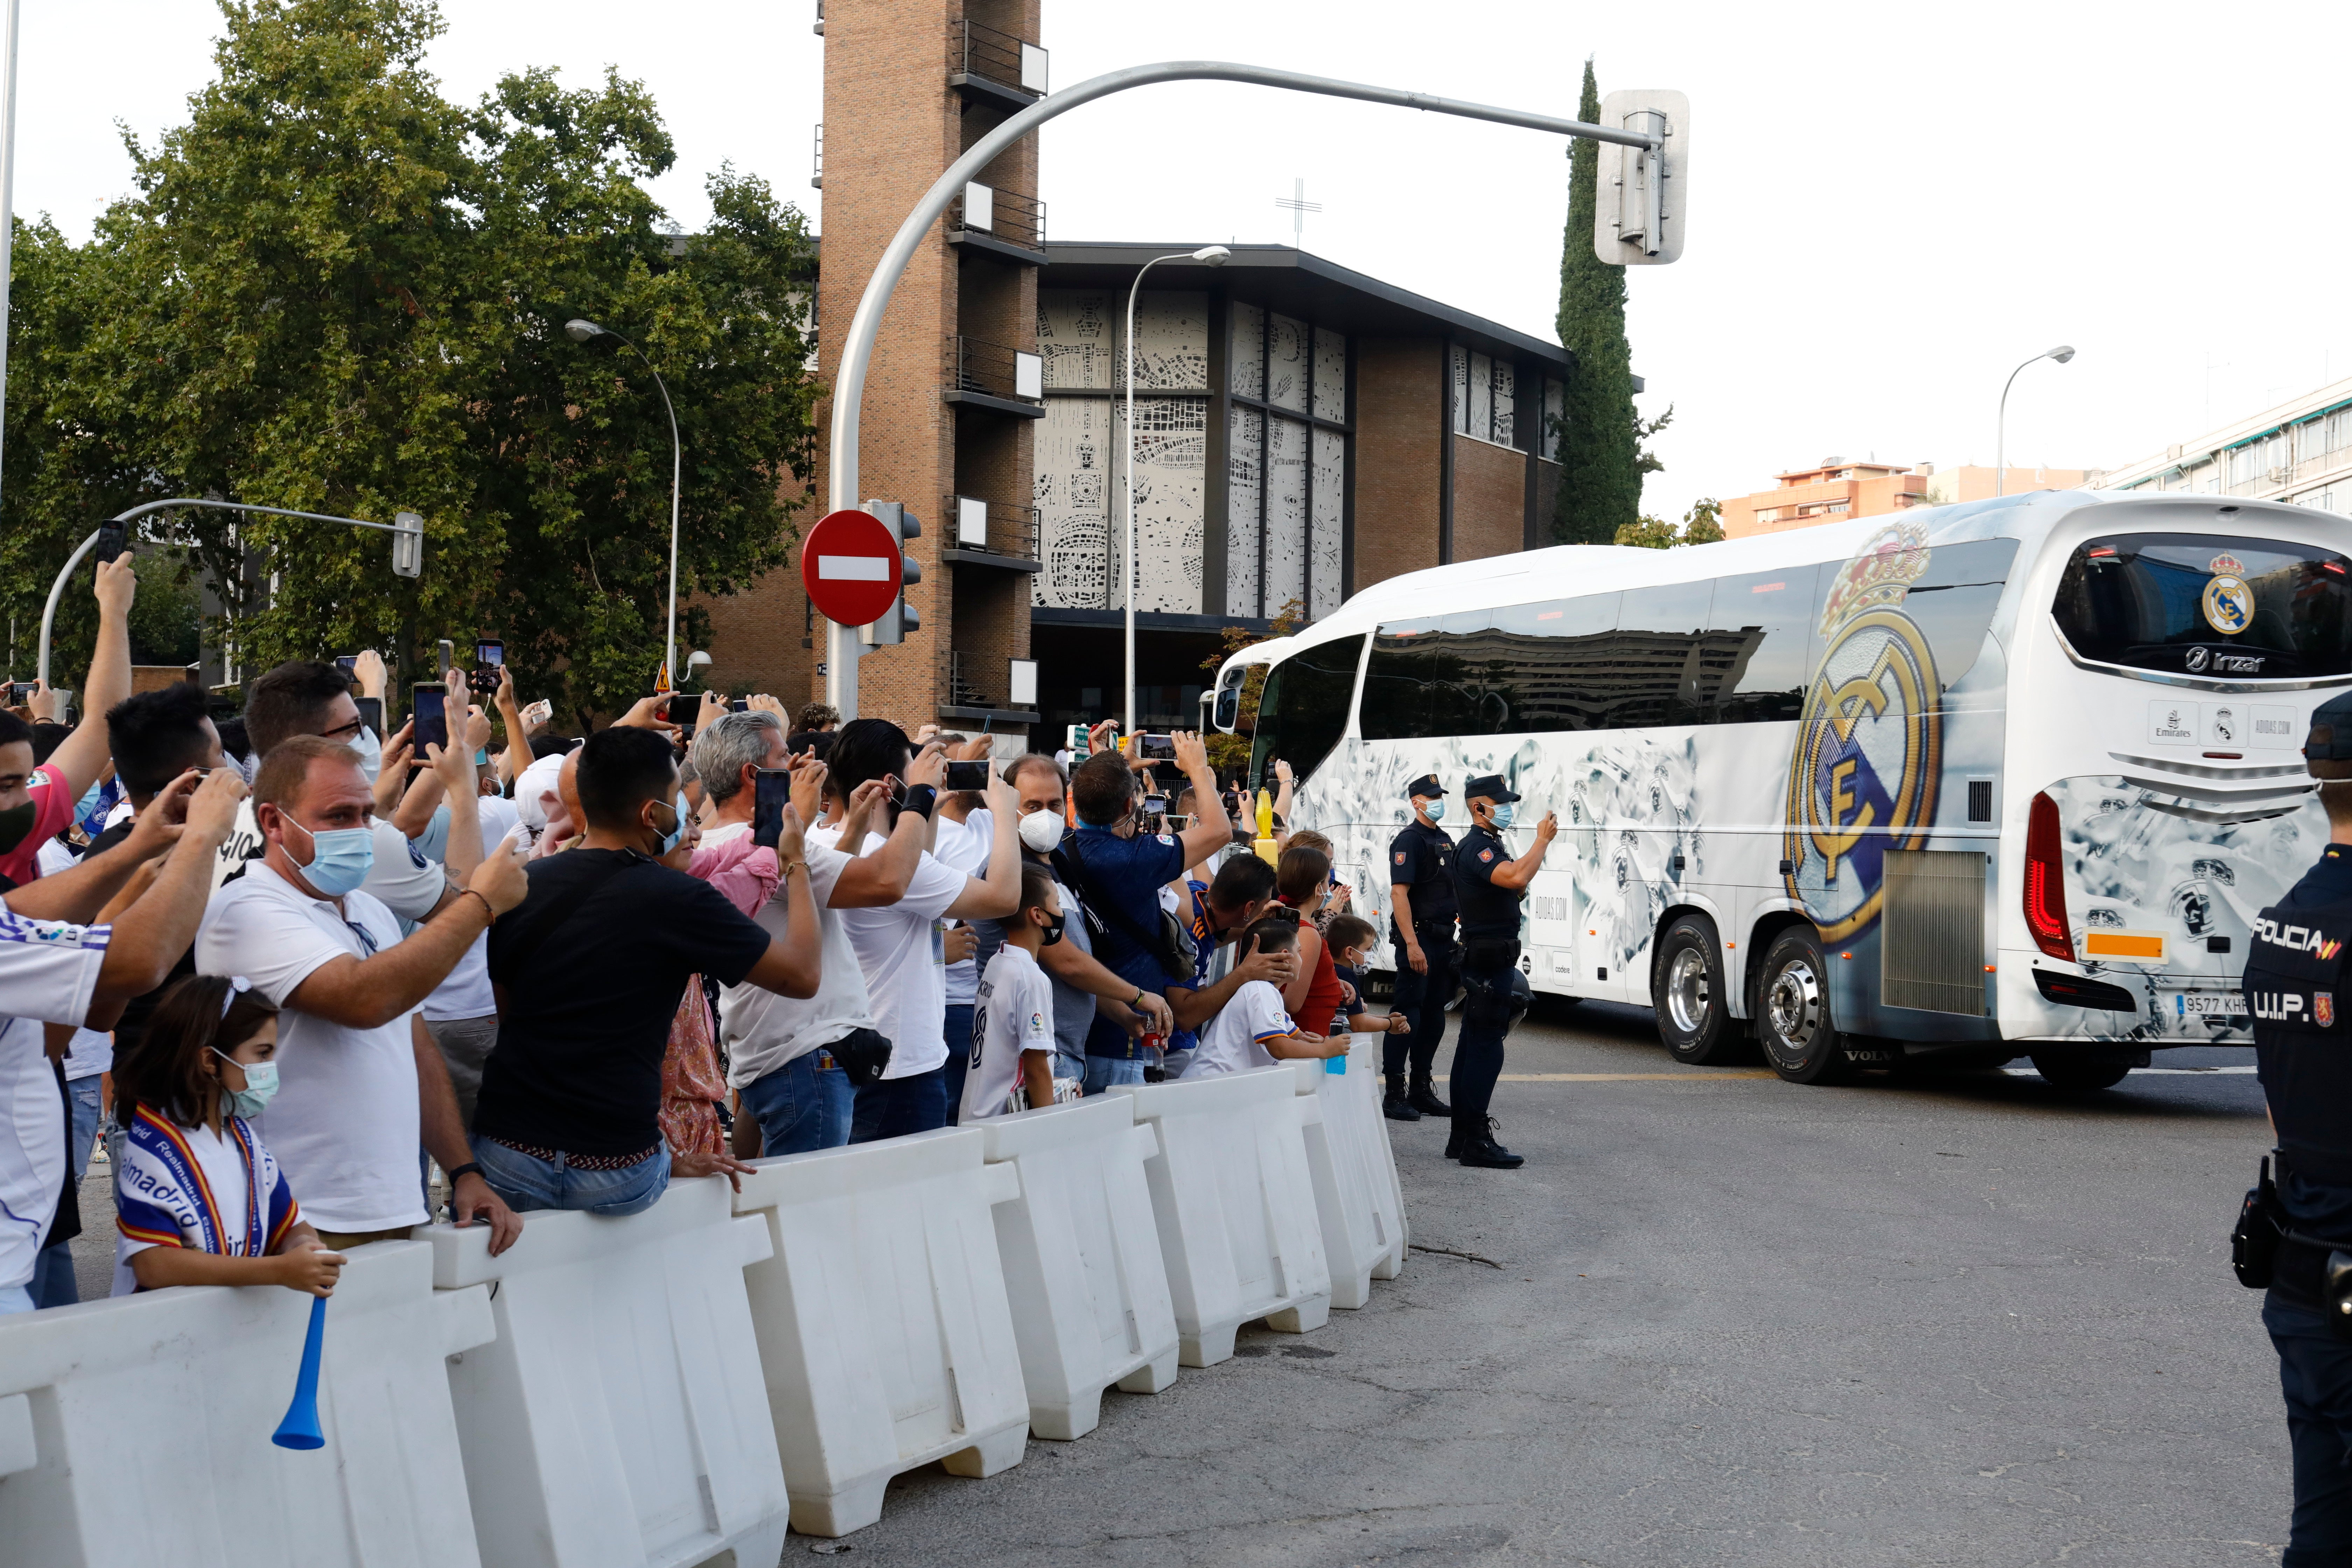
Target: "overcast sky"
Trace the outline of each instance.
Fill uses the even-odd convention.
[[[1595,54],[1601,85],[1679,88],[1693,101],[1691,213],[1685,260],[1633,272],[1629,331],[1650,414],[1675,405],[1644,507],[1677,517],[1695,496],[1740,494],[1828,455],[1990,464],[2000,384],[2017,362],[2061,342],[2081,351],[2072,365],[2037,364],[2020,378],[2009,409],[2011,462],[2112,468],[2352,373],[2345,90],[2352,73],[2352,5],[2292,2],[2250,10],[2056,0],[1953,7],[1723,5],[1580,6],[1517,0],[1438,6],[1366,0],[1192,0],[1183,8],[1046,0],[1055,84],[1156,58],[1233,58],[1572,116],[1581,59]],[[1561,142],[1529,132],[1256,89],[1167,85],[1081,110],[1045,132],[1043,193],[1056,239],[1288,242],[1291,219],[1273,205],[1301,176],[1325,212],[1307,220],[1308,249],[1528,331],[1551,336],[1567,188]],[[677,141],[681,161],[656,194],[689,228],[707,217],[702,176],[728,159],[821,216],[809,180],[811,126],[823,116],[813,1],[445,0],[449,27],[433,59],[449,94],[470,101],[507,69],[549,64],[585,86],[609,63],[648,83]],[[48,213],[77,238],[130,180],[114,122],[147,137],[184,117],[184,97],[208,79],[218,13],[205,0],[24,0],[16,210]]]

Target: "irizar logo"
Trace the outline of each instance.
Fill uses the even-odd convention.
[[[2257,991],[2249,994],[2254,1018],[2269,1021],[2300,1021],[2304,1018],[2303,997],[2299,993],[2264,993]]]
[[[2312,952],[2323,959],[2334,959],[2344,946],[2341,939],[2327,936],[2317,928],[2300,925],[2282,925],[2266,916],[2259,916],[2252,924],[2256,940],[2293,951]]]

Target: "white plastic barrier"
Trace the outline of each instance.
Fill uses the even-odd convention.
[[[676,1181],[650,1210],[613,1219],[577,1212],[530,1212],[517,1245],[493,1258],[485,1227],[429,1226],[436,1285],[448,1290],[495,1281],[496,1342],[450,1362],[447,1373],[482,1557],[493,1568],[677,1568],[712,1562],[745,1568],[772,1568],[787,1533],[787,1500],[774,1438],[754,1371],[757,1354],[742,1268],[771,1255],[764,1226],[734,1219],[723,1177]]]
[[[480,1346],[494,1334],[487,1290],[434,1291],[431,1247],[405,1240],[353,1248],[326,1311],[317,1406],[325,1447],[300,1452],[271,1444],[294,1391],[312,1299],[278,1287],[178,1288],[0,1319],[0,1562],[41,1568],[478,1568],[478,1554],[443,1358]]]
[[[1302,1131],[1303,1111],[1292,1067],[1276,1067],[1171,1084],[1116,1086],[1115,1092],[1134,1098],[1136,1120],[1155,1129],[1160,1148],[1145,1167],[1178,1326],[1181,1361],[1187,1366],[1208,1366],[1231,1357],[1239,1326],[1262,1318],[1279,1332],[1305,1332],[1328,1321],[1331,1287]]]
[[[982,1131],[955,1128],[759,1162],[734,1201],[737,1213],[762,1215],[774,1256],[747,1271],[759,1354],[796,1531],[836,1537],[877,1521],[889,1478],[939,1459],[954,1475],[990,1476],[1020,1461],[1026,1445],[1029,1406],[990,1208],[1019,1196],[1020,1179],[1012,1164],[984,1166]]]
[[[1349,1055],[1329,1062],[1309,1060],[1292,1062],[1297,1095],[1316,1107],[1304,1127],[1307,1161],[1312,1179],[1324,1248],[1332,1277],[1331,1305],[1346,1310],[1368,1305],[1373,1278],[1394,1278],[1404,1248],[1393,1164],[1380,1106],[1377,1069],[1380,1036],[1360,1034],[1352,1037]],[[1334,1073],[1329,1067],[1343,1064],[1345,1070]]]
[[[989,1163],[1009,1164],[1019,1173],[1021,1196],[994,1205],[994,1223],[1028,1399],[1030,1428],[1039,1437],[1073,1440],[1099,1422],[1102,1390],[1113,1384],[1130,1393],[1158,1393],[1177,1376],[1178,1334],[1164,1264],[1159,1251],[1144,1163],[1159,1148],[1153,1129],[1135,1124],[1131,1098],[1108,1095],[977,1122]]]

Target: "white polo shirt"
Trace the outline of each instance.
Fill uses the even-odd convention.
[[[279,1016],[278,1053],[281,1087],[267,1111],[251,1122],[276,1156],[307,1219],[325,1232],[366,1232],[423,1223],[420,1105],[410,1012],[372,1029],[352,1028],[289,1009]],[[198,972],[209,975],[244,975],[282,1009],[303,980],[339,954],[363,959],[401,941],[400,923],[383,904],[362,889],[336,902],[312,899],[257,859],[240,879],[214,893],[194,948]]]
[[[53,1216],[68,1168],[64,1106],[44,1046],[43,1022],[80,1025],[88,1013],[111,928],[26,920],[8,914],[0,903],[0,1290],[24,1286],[32,1277],[37,1253]]]
[[[729,1054],[729,1085],[740,1089],[860,1028],[877,1027],[859,961],[840,914],[828,906],[848,857],[833,847],[808,842],[804,847],[811,897],[816,906],[821,944],[821,972],[817,994],[808,998],[790,998],[751,984],[722,987],[719,1005],[721,1037]],[[788,889],[780,884],[778,892],[751,917],[774,938],[782,939],[790,934]],[[706,847],[722,845],[751,832],[749,823],[731,823],[710,829],[700,841]]]
[[[946,1063],[944,968],[936,922],[961,895],[969,878],[924,851],[906,894],[895,906],[839,911],[864,974],[877,1027],[895,1046],[885,1079],[908,1078],[939,1069]],[[826,848],[837,847],[838,830],[826,827],[811,830],[806,842]],[[862,853],[870,856],[887,844],[885,836],[868,833]]]

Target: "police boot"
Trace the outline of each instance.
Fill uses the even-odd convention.
[[[1399,1072],[1386,1075],[1386,1091],[1382,1105],[1383,1115],[1388,1119],[1402,1121],[1416,1121],[1422,1119],[1422,1111],[1410,1103],[1406,1092],[1404,1073]]]
[[[1493,1131],[1496,1124],[1491,1116],[1457,1120],[1456,1128],[1467,1127],[1468,1131],[1455,1133],[1461,1144],[1456,1157],[1462,1165],[1470,1168],[1514,1169],[1525,1164],[1525,1157],[1512,1152],[1495,1141]]]
[[[1453,1115],[1452,1108],[1436,1096],[1431,1077],[1420,1075],[1412,1078],[1410,1094],[1406,1097],[1406,1102],[1412,1109],[1432,1117],[1449,1118]]]

